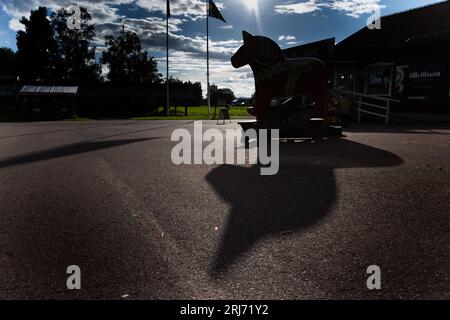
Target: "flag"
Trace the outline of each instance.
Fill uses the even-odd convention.
[[[209,11],[208,15],[211,17],[221,20],[226,23],[226,22],[223,16],[215,4],[212,0],[209,0]]]
[[[171,17],[170,6],[170,0],[167,0],[167,11],[166,9],[167,17],[169,18]]]

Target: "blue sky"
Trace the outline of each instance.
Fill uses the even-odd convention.
[[[216,3],[227,21],[227,25],[216,19],[210,19],[211,82],[221,87],[231,87],[238,96],[250,96],[255,89],[249,67],[237,70],[231,67],[229,59],[241,44],[242,30],[272,38],[283,48],[331,37],[336,37],[337,43],[366,25],[367,19],[374,14],[374,10],[380,9],[382,16],[438,2],[437,0],[255,0],[217,0]],[[88,8],[92,15],[97,31],[95,44],[100,52],[103,48],[103,37],[108,34],[118,34],[122,23],[139,34],[146,49],[159,60],[161,73],[165,74],[165,16],[166,0],[78,0],[78,5]],[[172,17],[170,21],[171,49],[171,74],[183,80],[200,81],[205,88],[206,76],[206,40],[205,0],[171,0]],[[27,16],[30,10],[42,5],[52,10],[62,7],[67,8],[77,0],[0,0],[0,46],[15,48],[15,33],[21,26],[18,20],[21,16]]]

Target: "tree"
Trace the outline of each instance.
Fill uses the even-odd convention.
[[[96,48],[90,45],[95,35],[94,25],[90,23],[91,17],[86,8],[76,7],[80,12],[79,28],[68,28],[68,21],[74,12],[65,9],[61,9],[51,15],[51,25],[54,31],[54,35],[57,46],[57,54],[59,58],[58,64],[56,72],[63,82],[68,83],[75,83],[77,84],[89,82],[96,82],[100,80],[101,67],[95,63],[95,54]]]
[[[170,82],[170,87],[172,90],[175,89],[182,89],[188,91],[192,94],[193,97],[188,101],[191,106],[197,106],[201,105],[203,101],[202,88],[201,83],[199,82],[192,83],[191,81],[184,82],[181,80],[177,78],[170,77],[169,84]],[[175,99],[175,103],[179,102],[182,104],[186,104],[182,102],[184,101],[176,101]]]
[[[9,48],[4,47],[0,47],[0,74],[10,74],[14,75],[17,73],[16,54],[14,51]]]
[[[25,31],[19,31],[16,38],[18,51],[17,56],[18,69],[21,80],[27,82],[48,82],[54,80],[55,74],[55,68],[57,64],[57,46],[52,28],[47,17],[47,9],[44,7],[39,7],[38,9],[31,12],[29,20],[23,16],[20,22],[25,26]]]
[[[219,101],[223,101],[227,104],[231,104],[232,101],[236,99],[234,93],[231,89],[227,88],[219,88],[215,85],[211,85],[210,88],[211,100],[211,104],[214,105],[218,105]]]
[[[196,106],[201,105],[203,100],[202,89],[201,83],[199,82],[197,82],[193,83],[189,82],[190,86],[191,93],[192,93],[194,97],[193,100],[193,105]]]
[[[142,50],[140,39],[136,33],[126,32],[123,27],[122,35],[116,39],[112,36],[105,36],[105,44],[107,48],[102,54],[101,63],[108,65],[109,69],[107,77],[112,83],[133,83],[148,84],[161,83],[161,76],[158,72],[157,67],[157,62],[153,57],[149,56],[148,52]]]

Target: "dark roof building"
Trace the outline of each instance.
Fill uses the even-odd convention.
[[[292,48],[284,49],[283,52],[286,58],[309,57],[319,58],[320,59],[327,62],[332,59],[334,51],[335,43],[335,38],[326,39],[297,46]]]
[[[393,112],[410,113],[450,113],[450,0],[439,3],[387,16],[381,18],[381,29],[371,29],[365,27],[329,49],[331,63],[327,61],[330,67],[331,81],[335,87],[366,95],[392,98],[401,101],[392,106]],[[312,52],[311,47],[316,47],[317,52],[322,51],[326,40],[284,50],[286,56],[295,57],[309,56],[303,52]],[[315,57],[324,59],[324,55],[320,54]]]
[[[364,59],[370,60],[377,59],[391,59],[403,55],[414,55],[414,50],[425,46],[428,50],[433,48],[442,49],[443,45],[448,50],[450,42],[450,1],[445,1],[440,3],[407,11],[387,16],[382,17],[381,22],[381,29],[376,29],[372,30],[366,27],[345,39],[336,45],[335,52],[335,59],[359,60]],[[435,53],[439,56],[439,51]]]

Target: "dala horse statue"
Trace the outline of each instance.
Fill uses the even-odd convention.
[[[287,97],[297,97],[302,96],[307,97],[314,102],[317,113],[315,116],[324,119],[322,125],[328,125],[328,96],[327,69],[324,63],[320,59],[312,58],[286,59],[280,47],[273,41],[267,37],[259,36],[254,36],[243,30],[243,36],[244,44],[231,59],[232,67],[239,68],[249,64],[254,74],[256,92],[255,96],[256,100],[256,110],[255,115],[258,122],[272,121],[273,114],[270,107],[272,99]]]

